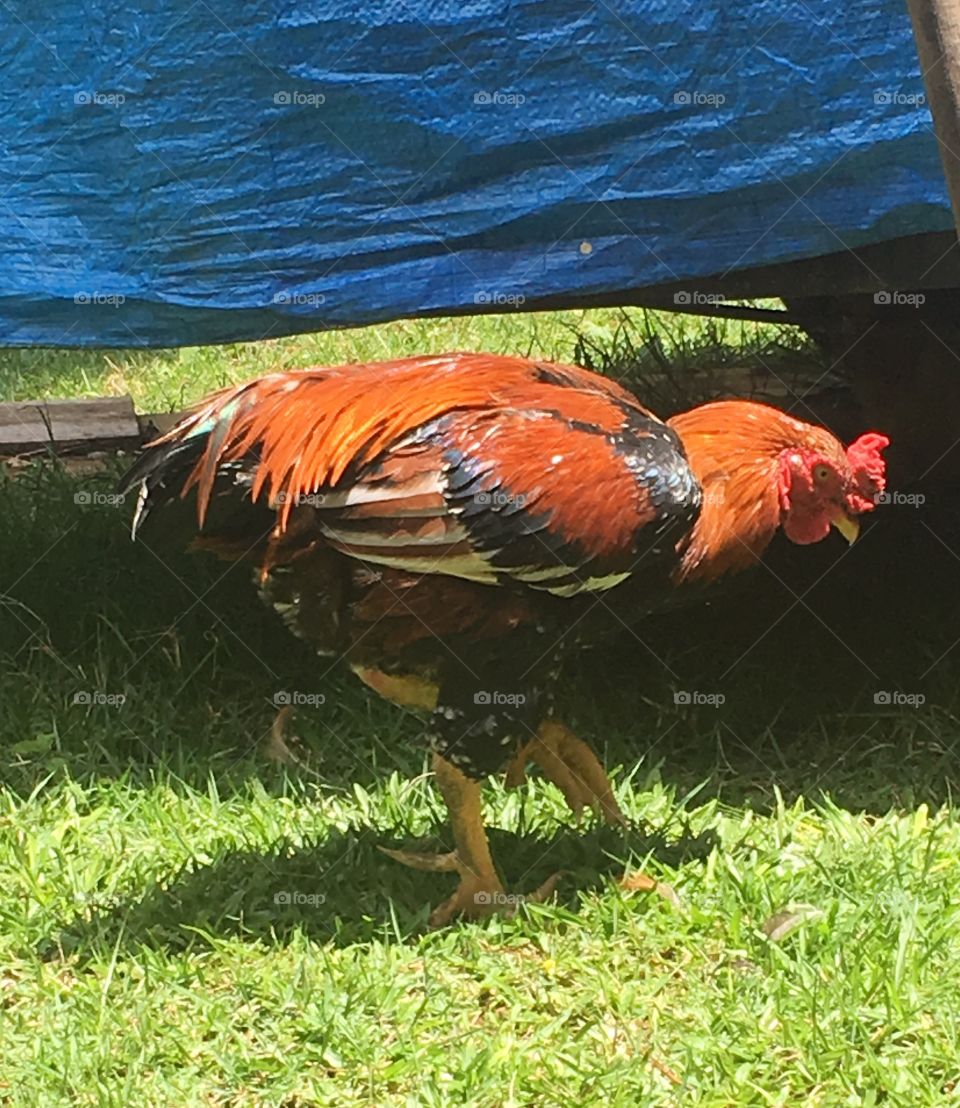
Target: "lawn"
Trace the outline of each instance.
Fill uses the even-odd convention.
[[[777,548],[769,565],[708,605],[656,617],[581,661],[579,680],[564,691],[566,718],[603,753],[632,826],[626,833],[571,819],[556,789],[536,776],[513,792],[492,780],[486,793],[491,842],[510,890],[522,893],[562,869],[556,900],[504,917],[427,932],[428,907],[449,892],[452,878],[404,870],[377,847],[449,840],[414,719],[368,696],[349,675],[320,663],[259,606],[243,567],[226,567],[168,545],[129,543],[130,506],[112,496],[115,467],[81,480],[42,460],[0,477],[0,1097],[0,1105],[482,1105],[960,1105],[960,825],[950,802],[960,778],[955,536],[936,515],[879,514],[856,547]],[[464,347],[572,358],[575,349],[601,349],[644,325],[676,339],[676,323],[634,313],[570,313],[416,322],[263,343],[156,353],[7,352],[0,355],[0,399],[132,392],[140,409],[175,407],[213,387],[277,367]],[[295,716],[297,764],[279,763],[269,740],[278,692],[310,700]],[[770,340],[765,328],[730,325],[718,337],[739,352]]]

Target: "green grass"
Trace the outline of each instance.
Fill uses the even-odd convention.
[[[584,656],[565,693],[565,716],[606,755],[631,831],[573,825],[557,791],[537,777],[513,793],[492,781],[486,793],[492,844],[510,890],[524,892],[558,869],[566,871],[555,903],[524,906],[514,917],[426,932],[426,914],[453,880],[399,868],[377,845],[449,840],[413,719],[366,695],[347,675],[320,664],[257,605],[245,573],[160,545],[131,545],[126,534],[130,506],[110,503],[111,474],[79,484],[47,462],[0,480],[0,958],[0,1104],[21,1105],[570,1105],[944,1105],[960,1101],[960,826],[950,801],[960,779],[957,666],[948,650],[956,635],[957,600],[940,585],[955,568],[947,552],[918,573],[921,529],[880,519],[847,556],[830,546],[779,551],[772,565],[708,607],[656,617],[607,650]],[[522,345],[514,321],[442,322],[212,351],[114,356],[122,377],[114,379],[103,355],[40,354],[28,378],[26,354],[0,356],[0,381],[9,395],[70,395],[136,386],[139,404],[156,407],[273,365],[459,346],[524,349],[570,358],[574,339],[566,325],[617,327],[591,318],[540,317],[538,337]],[[280,767],[265,755],[275,693],[295,689],[325,697],[295,720],[305,766]],[[626,867],[672,885],[680,901],[618,887]],[[892,710],[874,703],[877,688],[923,690],[924,706]],[[722,708],[677,706],[674,689],[723,691]],[[792,929],[772,940],[763,927],[786,909]]]
[[[0,350],[0,401],[131,394],[139,411],[177,410],[218,387],[278,369],[362,361],[461,350],[478,350],[564,360],[601,360],[609,354],[619,369],[625,360],[651,370],[661,368],[665,344],[673,363],[684,363],[707,350],[713,363],[721,351],[762,350],[766,364],[777,360],[775,345],[792,352],[798,347],[797,330],[730,321],[707,321],[638,309],[596,309],[399,321],[344,331],[330,331],[251,343],[166,350],[81,351],[41,349]],[[638,334],[644,338],[642,357],[637,357]]]
[[[96,396],[130,392],[139,410],[154,411],[176,409],[218,387],[274,370],[314,364],[335,364],[462,349],[477,349],[547,357],[570,356],[578,329],[585,327],[603,334],[620,316],[613,310],[411,320],[343,331],[322,332],[259,342],[165,350],[78,351],[38,349],[0,351],[0,401],[67,396]]]

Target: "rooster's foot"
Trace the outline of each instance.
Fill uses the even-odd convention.
[[[563,724],[553,720],[546,720],[541,724],[536,737],[523,747],[507,767],[505,781],[506,787],[516,787],[524,782],[526,763],[532,760],[540,766],[546,777],[557,785],[575,816],[579,819],[585,809],[590,808],[602,816],[606,822],[626,827],[627,822],[613,793],[609,778],[592,750]]]
[[[418,853],[380,847],[382,852],[397,861],[412,868],[432,872],[456,872],[461,877],[458,886],[453,894],[434,909],[428,920],[430,928],[442,927],[459,915],[467,919],[480,919],[496,913],[511,916],[520,903],[540,903],[549,898],[562,874],[556,872],[531,893],[523,895],[506,893],[497,875],[492,872],[480,874],[474,872],[461,862],[456,852],[437,854]]]

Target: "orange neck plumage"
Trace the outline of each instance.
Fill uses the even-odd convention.
[[[780,453],[805,439],[807,431],[820,431],[765,406],[739,401],[711,403],[674,417],[669,423],[682,439],[691,467],[701,486],[703,497],[699,519],[679,550],[681,560],[674,581],[706,583],[755,564],[772,539],[781,523],[781,508],[777,477]]]

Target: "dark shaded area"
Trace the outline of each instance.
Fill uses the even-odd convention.
[[[720,790],[723,798],[737,804],[757,792],[769,799],[776,783],[788,798],[828,791],[843,807],[877,810],[891,804],[942,803],[960,783],[960,724],[957,719],[960,654],[960,521],[949,489],[931,490],[924,505],[878,510],[856,545],[846,551],[838,535],[815,547],[799,548],[777,541],[764,567],[715,592],[702,607],[652,617],[633,631],[622,631],[618,648],[585,662],[585,675],[597,703],[613,704],[628,684],[660,712],[655,721],[668,736],[656,745],[664,776],[688,787],[714,754],[719,765],[705,791]],[[674,705],[677,691],[726,697],[721,706]],[[603,720],[595,710],[585,717],[585,731],[603,734]],[[618,742],[610,754],[628,763],[631,752]],[[697,747],[698,731],[711,751]],[[670,709],[685,713],[677,725]],[[571,715],[585,715],[572,703]]]
[[[806,296],[789,301],[792,312],[851,390],[864,422],[883,428],[892,440],[888,453],[893,489],[915,487],[922,492],[939,481],[960,486],[960,450],[958,436],[960,401],[960,294],[958,288],[921,290],[909,285],[898,285],[874,295]],[[948,255],[955,259],[960,249],[955,242]]]
[[[453,891],[455,877],[422,873],[400,865],[380,852],[380,845],[448,849],[440,840],[392,841],[390,836],[367,827],[335,834],[308,848],[280,842],[270,853],[228,850],[210,864],[183,870],[152,886],[140,899],[89,900],[59,933],[51,935],[42,951],[50,958],[104,947],[181,949],[205,944],[204,934],[237,935],[269,942],[288,941],[300,932],[318,941],[346,945],[378,939],[405,939],[424,931],[430,904]],[[517,835],[490,829],[491,849],[501,862],[506,887],[516,895],[531,891],[553,874],[563,871],[554,897],[564,908],[576,909],[579,893],[600,888],[622,875],[630,859],[635,864],[651,853],[671,866],[695,858],[705,858],[716,841],[711,833],[695,837],[678,821],[668,830],[634,829],[624,835],[609,828],[562,829],[552,834],[534,828]]]

